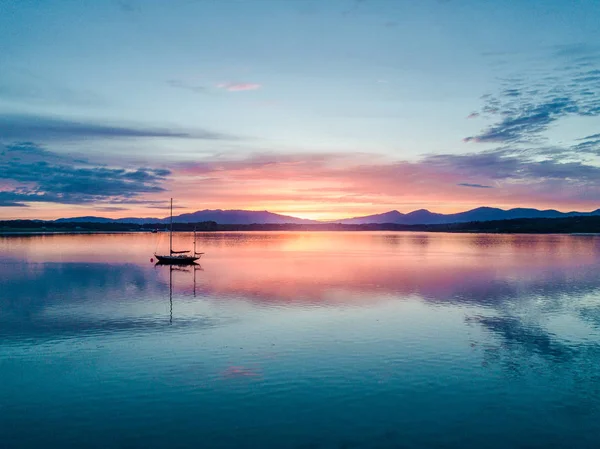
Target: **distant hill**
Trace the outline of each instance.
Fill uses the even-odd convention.
[[[129,218],[115,219],[93,216],[80,216],[82,217],[62,218],[53,221],[56,223],[133,223],[137,224],[154,223],[159,223],[163,222],[163,219],[157,218],[135,218],[133,217]]]
[[[600,209],[590,212],[567,212],[565,213],[554,210],[542,210],[526,208],[518,208],[507,210],[497,208],[485,207],[482,207],[471,210],[454,214],[445,214],[433,213],[424,209],[417,210],[406,214],[401,213],[395,210],[381,214],[338,220],[334,223],[349,224],[379,224],[388,223],[408,225],[425,224],[442,224],[492,221],[501,220],[508,220],[526,218],[562,218],[578,216],[600,216]]]
[[[113,223],[118,221],[114,219],[92,216],[81,216],[83,217],[63,218],[55,220],[53,222],[60,223]]]
[[[238,225],[255,224],[314,224],[319,222],[263,211],[225,210],[216,209],[218,210],[205,210],[174,216],[172,220],[176,223],[195,223],[213,221],[219,224],[234,224]],[[113,219],[91,216],[84,217],[62,218],[54,221],[60,223],[132,223],[136,224],[157,223],[169,223],[169,217],[163,218],[155,218],[149,217],[145,218],[133,217]]]
[[[327,223],[309,224],[218,224],[212,221],[197,223],[178,223],[174,229],[180,232],[197,230],[203,232],[226,231],[401,231],[475,233],[527,233],[542,234],[547,233],[574,234],[593,234],[600,237],[600,214],[593,216],[575,216],[556,218],[527,218],[442,224],[422,224],[412,225],[388,223],[352,224]],[[30,220],[9,220],[0,222],[0,235],[23,234],[121,232],[147,232],[154,229],[157,224],[138,224],[114,222],[49,222]]]
[[[507,210],[488,207],[480,207],[469,211],[453,214],[440,214],[421,209],[405,214],[395,210],[380,214],[330,221],[329,223],[351,224],[353,225],[372,224],[426,225],[491,221],[530,218],[563,218],[579,216],[600,216],[600,209],[590,212],[561,212],[554,210],[542,210],[527,208],[518,208]],[[195,223],[212,221],[218,224],[239,225],[262,224],[318,224],[322,222],[273,213],[265,211],[225,210],[205,210],[173,216],[174,223]],[[134,217],[115,219],[91,216],[63,218],[54,221],[58,223],[128,223],[137,224],[160,223],[165,224],[169,223],[169,218],[145,217],[147,218]]]
[[[317,221],[302,219],[290,216],[273,213],[266,211],[223,210],[204,210],[172,217],[175,223],[191,223],[207,221],[213,221],[220,224],[300,224],[318,223]],[[162,222],[168,222],[169,218],[165,218]]]

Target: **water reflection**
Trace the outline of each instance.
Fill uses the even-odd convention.
[[[173,272],[175,271],[187,273],[193,273],[193,297],[196,298],[196,271],[203,271],[202,267],[198,263],[194,262],[186,264],[182,264],[176,265],[167,263],[163,263],[159,261],[159,262],[155,264],[155,267],[166,267],[169,271],[169,323],[172,324],[173,318]]]
[[[544,297],[544,308],[562,308],[560,300],[565,294],[581,296],[596,293],[600,286],[597,274],[600,260],[600,239],[563,236],[523,236],[354,233],[214,233],[201,235],[200,246],[212,248],[206,262],[209,268],[203,273],[201,285],[197,285],[195,272],[203,267],[194,266],[193,276],[181,277],[178,288],[184,295],[200,293],[207,298],[242,298],[249,301],[269,303],[274,306],[313,305],[342,307],[393,298],[399,299],[417,296],[429,302],[444,304],[471,304],[498,308],[505,302],[530,297]],[[119,235],[21,237],[1,239],[2,250],[0,287],[8,293],[2,305],[4,313],[35,313],[58,302],[63,305],[75,302],[97,310],[115,298],[115,305],[126,291],[130,297],[148,296],[155,297],[164,286],[173,285],[173,270],[159,265],[153,271],[147,260],[154,237],[144,234]],[[581,311],[591,323],[600,324],[600,318],[594,305],[587,304]],[[70,295],[63,295],[65,286],[70,290]],[[191,268],[174,268],[181,273]],[[175,239],[184,239],[190,236],[178,235]]]
[[[168,266],[156,268],[157,273],[150,267],[128,264],[82,263],[28,263],[11,261],[0,263],[0,289],[3,293],[0,299],[0,338],[69,338],[81,334],[88,335],[160,330],[164,324],[165,308],[168,304],[169,323],[173,321],[173,271],[188,275],[179,280],[184,282],[186,291],[188,280],[192,280],[192,293],[196,294],[196,272],[203,269],[199,264],[188,268]],[[216,324],[207,317],[193,316],[179,321],[179,325],[210,326]],[[164,271],[168,273],[166,283],[161,277]]]
[[[535,324],[525,324],[519,318],[504,316],[496,316],[492,317],[478,316],[480,317],[467,318],[467,322],[473,322],[481,325],[501,338],[503,343],[502,348],[508,349],[517,347],[530,355],[535,355],[547,359],[553,363],[562,363],[571,361],[575,354],[574,347],[558,340],[555,336],[540,326]]]
[[[82,435],[92,435],[99,446],[117,447],[142,438],[144,447],[192,446],[221,447],[465,447],[550,447],[592,447],[600,410],[600,239],[593,237],[411,234],[405,233],[203,233],[198,245],[209,250],[201,266],[157,266],[149,260],[157,244],[153,234],[25,237],[0,239],[0,398],[7,413],[0,412],[0,438],[11,447],[36,447],[48,439],[65,447],[82,447],[89,443]],[[192,234],[176,234],[175,246],[184,246]],[[23,430],[35,423],[40,438]]]

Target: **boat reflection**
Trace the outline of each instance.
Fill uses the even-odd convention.
[[[182,264],[174,264],[172,263],[159,261],[155,265],[155,267],[161,266],[165,266],[169,267],[169,324],[172,324],[173,320],[173,272],[175,271],[188,273],[193,272],[193,296],[196,297],[196,271],[204,271],[202,267],[197,263],[192,261],[188,263]]]

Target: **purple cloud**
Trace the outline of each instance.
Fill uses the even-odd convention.
[[[125,204],[131,201],[135,202],[143,194],[156,193],[164,191],[162,185],[172,173],[167,169],[140,167],[130,168],[117,168],[104,166],[52,152],[32,143],[21,143],[0,147],[0,177],[7,185],[0,187],[0,206],[24,206],[29,202],[49,202],[67,204],[87,204],[106,201]]]
[[[485,188],[485,189],[489,188],[493,188],[492,186],[479,184],[467,183],[458,183],[457,185],[459,186],[475,188]]]

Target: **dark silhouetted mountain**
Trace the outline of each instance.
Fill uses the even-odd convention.
[[[554,210],[541,210],[526,208],[518,208],[507,210],[488,207],[482,207],[455,214],[441,214],[422,209],[405,214],[394,210],[385,213],[339,220],[332,222],[344,224],[382,224],[423,225],[475,222],[529,218],[563,218],[575,216],[600,216],[600,209],[590,212],[561,212]],[[195,223],[213,221],[219,224],[237,225],[258,224],[317,224],[322,222],[277,214],[265,211],[223,210],[204,210],[191,213],[178,215],[173,217],[174,223]],[[139,218],[135,217],[115,219],[91,216],[86,217],[64,218],[56,220],[56,222],[85,223],[131,223],[136,224],[159,223],[167,224],[170,218]]]
[[[213,221],[220,224],[282,224],[286,223],[297,224],[303,224],[318,223],[317,221],[302,219],[290,216],[277,214],[266,211],[223,210],[204,210],[172,217],[175,223],[191,223],[207,221]],[[168,222],[168,217],[162,222]]]
[[[385,213],[370,215],[368,216],[351,218],[338,220],[329,220],[329,222],[337,223],[350,224],[380,223],[400,223],[404,219],[405,215],[396,210],[393,210]]]
[[[303,224],[320,223],[316,221],[303,219],[273,213],[266,211],[222,210],[203,210],[197,212],[178,215],[173,217],[174,223],[195,223],[213,221],[219,224]],[[54,221],[59,222],[84,223],[82,222],[95,223],[132,223],[136,224],[155,223],[169,223],[169,217],[163,218],[144,218],[132,217],[116,219],[112,219],[92,216],[85,217],[63,218]]]
[[[117,220],[108,218],[92,216],[81,216],[83,217],[64,218],[53,220],[58,223],[66,222],[75,223],[110,223],[117,222]]]
[[[526,218],[559,218],[575,216],[600,216],[600,209],[590,212],[567,212],[565,213],[554,210],[540,210],[528,208],[518,208],[507,210],[497,208],[485,207],[481,207],[469,211],[453,214],[443,214],[433,213],[424,209],[417,210],[406,214],[402,214],[396,210],[381,214],[345,219],[336,221],[336,223],[349,224],[367,224],[374,223],[376,224],[387,223],[411,225],[420,224],[433,224],[466,223],[466,222],[504,220]]]

